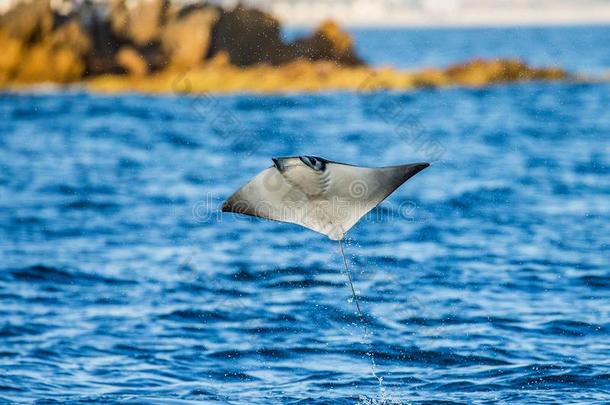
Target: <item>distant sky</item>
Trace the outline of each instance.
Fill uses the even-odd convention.
[[[430,25],[435,26],[454,25],[518,25],[563,24],[610,23],[610,0],[251,0],[250,2],[272,10],[286,21],[297,25],[310,25],[330,16],[348,25]]]
[[[326,18],[333,18],[347,25],[430,25],[434,26],[503,25],[575,24],[597,23],[610,24],[610,0],[241,0],[245,3],[258,6],[274,13],[286,23],[296,25],[314,25]],[[4,9],[17,0],[0,0],[0,10]],[[212,2],[234,5],[238,0],[217,0]],[[64,0],[52,0],[59,3]],[[177,0],[187,2],[193,0]]]

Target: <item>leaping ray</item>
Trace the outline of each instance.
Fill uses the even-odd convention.
[[[419,163],[377,168],[360,167],[336,162],[312,156],[274,158],[272,166],[264,170],[226,200],[222,207],[222,212],[234,212],[284,222],[297,224],[328,236],[332,240],[342,240],[347,232],[365,215],[379,204],[408,179],[427,167],[429,163]]]
[[[327,160],[319,157],[309,156],[296,157],[281,157],[272,159],[274,164],[261,172],[227,199],[222,206],[222,212],[232,212],[279,221],[297,224],[328,236],[332,240],[338,240],[353,298],[362,321],[365,323],[347,264],[342,243],[345,234],[367,213],[378,205],[402,184],[429,165],[428,162],[376,168],[361,167]]]
[[[222,206],[222,212],[232,212],[297,224],[321,233],[333,240],[338,240],[341,254],[357,311],[363,325],[365,336],[368,336],[366,319],[363,315],[347,264],[342,242],[345,235],[364,215],[374,208],[411,177],[427,167],[429,163],[419,163],[377,168],[360,167],[331,161],[313,156],[273,158],[274,165],[264,170],[228,198]],[[383,397],[383,378],[377,375],[373,350],[368,349],[367,356],[371,359],[371,374],[379,381],[380,389]]]

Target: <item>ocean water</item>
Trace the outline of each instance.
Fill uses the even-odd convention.
[[[382,65],[390,65],[406,68],[419,68],[433,66],[446,66],[473,58],[491,58],[504,57],[521,58],[536,66],[559,66],[581,74],[594,75],[607,75],[610,70],[610,53],[599,46],[610,39],[610,26],[535,27],[525,26],[521,27],[483,28],[390,29],[386,28],[353,30],[356,47],[367,61]]]
[[[96,95],[77,90],[0,93],[0,402],[309,404],[448,403],[609,403],[610,395],[610,83],[531,83],[494,86],[482,89],[459,88],[377,93],[331,92],[317,94],[196,96]],[[219,205],[234,190],[270,164],[270,156],[310,154],[357,164],[376,166],[428,160],[433,165],[409,181],[351,231],[345,248],[367,324],[366,331],[355,311],[336,242],[297,226],[219,213]],[[605,62],[610,54],[601,40],[608,31],[599,28],[587,51],[572,49],[573,31],[554,28],[550,34],[564,56],[586,51]],[[448,36],[469,56],[470,33],[440,30],[425,35]],[[383,35],[377,43],[365,41],[368,58],[397,58],[391,46],[383,55]],[[583,58],[568,62],[580,71],[600,70]],[[482,36],[475,45],[492,53],[498,44]],[[514,54],[530,51],[515,42]],[[412,32],[395,30],[392,35],[406,37]],[[446,55],[440,51],[435,62],[444,63]]]

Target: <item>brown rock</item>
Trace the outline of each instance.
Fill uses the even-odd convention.
[[[76,81],[82,78],[85,70],[85,66],[80,56],[69,48],[63,47],[57,49],[52,47],[47,41],[36,45],[31,48],[25,54],[18,71],[14,79],[20,82],[51,82],[66,83]]]
[[[446,76],[442,70],[433,68],[426,68],[413,74],[412,82],[415,87],[435,87],[447,84],[448,80]]]
[[[216,53],[213,57],[207,60],[206,65],[206,66],[210,67],[219,68],[226,68],[231,66],[229,55],[224,51],[219,51],[221,52]]]
[[[217,8],[211,7],[202,7],[200,8],[192,9],[169,22],[162,33],[161,40],[162,48],[169,61],[169,65],[181,68],[190,68],[195,67],[202,63],[210,48],[212,28],[219,18],[220,12]]]
[[[303,57],[313,61],[322,60],[333,61],[342,65],[359,65],[363,64],[362,60],[357,56],[353,46],[353,41],[350,35],[341,30],[335,22],[328,20],[322,24],[310,38],[303,39],[293,42],[290,46],[290,53],[292,58],[297,57]]]
[[[277,64],[284,60],[285,48],[280,36],[280,26],[279,21],[270,15],[259,10],[246,8],[239,5],[232,10],[222,13],[212,32],[212,40],[210,52],[210,57],[221,51],[226,52],[229,56],[231,63],[238,66],[245,66],[260,63],[268,63]]]
[[[445,73],[450,80],[459,84],[473,85],[478,86],[493,83],[520,81],[525,80],[564,79],[568,77],[567,73],[559,69],[535,68],[529,66],[523,61],[516,59],[503,59],[489,60],[475,59],[464,63],[454,65],[448,68]]]
[[[72,18],[65,22],[50,35],[48,41],[43,41],[43,44],[48,42],[52,53],[50,57],[52,61],[53,71],[51,75],[53,81],[64,82],[70,82],[80,80],[84,75],[86,71],[86,65],[85,58],[92,50],[92,46],[90,38],[79,20]]]
[[[134,8],[129,13],[129,38],[136,44],[140,46],[146,46],[159,39],[165,20],[167,11],[169,7],[169,0],[140,0]]]
[[[76,54],[82,57],[91,51],[91,41],[89,36],[78,20],[74,19],[70,19],[57,28],[48,38],[53,48],[57,48],[64,47],[69,48]]]
[[[92,44],[91,51],[86,55],[87,76],[112,73],[120,73],[120,69],[115,60],[115,56],[119,48],[124,42],[117,37],[112,30],[110,21],[96,18],[91,23],[88,29],[88,33]]]
[[[169,0],[110,0],[108,4],[86,0],[62,3],[52,11],[48,0],[33,0],[21,3],[0,17],[0,83],[53,81],[63,83],[81,80],[86,77],[126,72],[134,76],[146,76],[138,79],[105,76],[102,81],[117,80],[122,86],[146,82],[145,88],[164,88],[163,78],[171,77],[175,72],[160,72],[167,67],[175,67],[180,70],[196,68],[191,88],[195,90],[220,89],[225,91],[251,89],[261,91],[282,90],[313,90],[327,88],[358,88],[373,71],[376,85],[380,88],[409,88],[427,86],[476,85],[524,80],[558,80],[570,77],[565,71],[555,68],[534,68],[517,59],[474,60],[444,69],[428,69],[417,72],[401,72],[390,69],[371,70],[365,67],[355,51],[351,37],[331,21],[326,22],[310,36],[287,44],[281,40],[279,21],[265,12],[240,6],[228,11],[202,3],[181,6]]]
[[[50,60],[52,64],[50,68],[49,77],[51,82],[68,83],[78,81],[84,76],[86,68],[81,55],[69,48],[65,47],[61,47],[61,48],[54,50]]]
[[[9,76],[11,80],[26,82],[33,82],[48,81],[65,83],[81,79],[85,72],[84,56],[90,51],[91,45],[88,36],[76,19],[68,19],[54,31],[48,33],[34,44],[28,46],[23,42],[15,40],[6,42],[9,50],[7,59],[3,64],[4,75]]]
[[[136,4],[122,0],[111,0],[108,7],[109,13],[109,23],[112,31],[116,36],[124,41],[131,42],[136,45],[141,47],[148,46],[159,40],[162,30],[167,18],[167,14],[170,8],[170,0],[138,0]]]
[[[52,31],[54,25],[55,19],[48,0],[34,0],[30,2],[21,2],[4,14],[0,15],[0,27],[10,36],[17,39],[25,44],[31,44],[41,40]]]
[[[117,54],[116,59],[118,64],[128,73],[135,76],[143,76],[149,73],[149,68],[146,59],[132,47],[125,46],[120,49]]]
[[[109,16],[108,16],[110,28],[115,35],[126,38],[129,37],[129,10],[128,10],[124,0],[110,0],[108,9],[109,11]]]
[[[20,41],[0,31],[0,49],[2,49],[2,57],[0,57],[0,83],[6,83],[12,80],[17,73],[21,61],[23,57],[23,53],[26,51],[24,44]]]

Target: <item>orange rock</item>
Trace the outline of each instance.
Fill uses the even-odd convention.
[[[238,6],[228,11],[202,3],[178,4],[169,0],[111,0],[107,6],[100,2],[74,2],[62,15],[52,12],[48,0],[32,0],[20,3],[0,18],[0,84],[21,82],[30,83],[49,81],[64,83],[88,79],[99,88],[114,89],[138,88],[144,91],[171,91],[176,72],[190,72],[188,91],[279,91],[337,89],[371,90],[378,89],[407,89],[417,87],[459,85],[481,86],[492,83],[528,80],[561,80],[570,76],[559,68],[534,68],[517,59],[473,60],[444,69],[427,69],[411,72],[366,67],[355,53],[352,37],[332,21],[326,21],[310,36],[287,44],[282,41],[279,21],[269,14],[259,10]],[[114,75],[129,73],[129,77]]]
[[[147,46],[158,40],[161,34],[163,24],[165,23],[166,15],[170,5],[169,0],[139,0],[133,9],[129,11],[127,31],[128,36],[137,46]]]
[[[25,50],[24,44],[20,41],[0,31],[0,49],[2,49],[2,57],[0,57],[0,84],[10,82],[16,75]]]
[[[33,0],[29,2],[20,2],[14,7],[4,14],[0,14],[0,28],[10,36],[19,40],[25,44],[30,44],[39,41],[49,34],[53,30],[55,19],[48,0]]]
[[[116,58],[117,62],[125,71],[131,75],[138,76],[143,76],[149,73],[149,70],[147,62],[144,57],[140,54],[133,48],[128,46],[124,46],[118,51]]]
[[[209,52],[211,40],[211,35],[213,27],[219,17],[220,12],[216,8],[210,7],[206,7],[196,9],[169,22],[163,31],[161,38],[162,47],[169,60],[168,64],[180,68],[191,68],[200,65]]]
[[[226,51],[221,51],[217,53],[211,58],[207,61],[206,66],[217,68],[229,67],[231,65],[230,61],[230,57]]]
[[[304,57],[310,60],[326,60],[335,62],[342,65],[358,65],[363,64],[362,60],[357,56],[353,46],[353,40],[349,34],[341,30],[337,24],[331,20],[327,20],[317,29],[311,37],[295,41],[290,46],[290,57],[295,58]]]
[[[568,77],[566,72],[556,68],[534,68],[527,65],[524,61],[516,59],[501,59],[489,60],[475,59],[464,63],[454,65],[448,68],[445,72],[449,80],[458,84],[462,84],[478,86],[492,83],[518,81],[521,80],[563,79]]]

